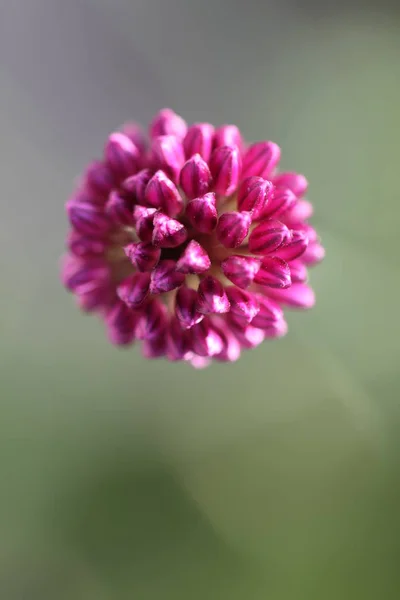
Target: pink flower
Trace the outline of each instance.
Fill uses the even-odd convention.
[[[74,294],[80,309],[96,313],[104,320],[110,342],[123,346],[141,342],[145,358],[165,357],[172,361],[186,360],[199,369],[212,360],[236,361],[242,350],[255,347],[267,339],[282,337],[288,331],[282,307],[311,308],[315,301],[313,290],[307,284],[307,269],[323,258],[324,250],[315,231],[308,222],[313,206],[305,199],[308,183],[303,175],[293,172],[279,172],[280,148],[269,140],[247,145],[236,125],[226,125],[216,128],[205,122],[190,126],[170,109],[162,109],[150,123],[148,143],[137,125],[125,125],[122,130],[111,134],[105,144],[103,159],[90,163],[66,208],[71,227],[67,240],[68,255],[63,263],[62,280],[67,289]]]

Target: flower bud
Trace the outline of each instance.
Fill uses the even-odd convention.
[[[213,142],[214,148],[225,146],[238,146],[239,150],[243,147],[243,142],[241,134],[239,129],[234,125],[224,125],[216,129],[214,136]]]
[[[288,262],[297,258],[301,256],[305,251],[308,245],[308,238],[304,232],[298,231],[292,231],[291,236],[286,243],[283,244],[275,253],[275,255]]]
[[[253,220],[259,219],[263,214],[273,194],[274,188],[273,184],[271,182],[260,177],[249,177],[244,180],[239,189],[238,196],[238,207],[240,211],[251,211]]]
[[[287,263],[283,260],[277,257],[265,257],[262,261],[260,268],[256,275],[254,280],[257,284],[274,288],[288,288],[291,284],[290,273],[290,269]]]
[[[167,135],[175,136],[181,140],[185,137],[187,130],[187,125],[183,118],[176,114],[175,112],[168,108],[164,108],[155,116],[150,125],[150,134],[151,138]]]
[[[162,251],[158,248],[154,247],[154,245],[148,242],[136,242],[125,246],[124,250],[126,255],[137,269],[142,272],[150,271],[158,264],[160,257]]]
[[[270,289],[268,292],[271,297],[278,302],[293,308],[309,309],[315,305],[315,296],[313,291],[309,286],[304,283],[293,283],[288,289]]]
[[[159,299],[153,298],[142,309],[136,331],[136,335],[140,339],[148,340],[157,338],[161,335],[165,333],[167,325],[167,311],[165,306]]]
[[[299,200],[293,204],[286,212],[285,217],[285,221],[292,225],[301,223],[308,219],[312,216],[313,212],[313,207],[311,203],[305,200]]]
[[[116,225],[132,227],[134,225],[133,206],[133,202],[128,198],[113,190],[106,205],[106,213],[112,223]]]
[[[201,233],[211,233],[216,227],[218,220],[218,216],[216,208],[216,201],[214,193],[208,193],[201,197],[192,200],[187,204],[186,211],[186,215],[193,227]]]
[[[118,296],[129,308],[138,308],[144,301],[149,293],[150,275],[149,273],[136,273],[121,282],[117,289]]]
[[[200,274],[208,270],[212,264],[207,253],[201,245],[196,240],[191,240],[185,249],[178,261],[176,267],[177,271],[186,274]]]
[[[157,247],[164,248],[174,248],[179,246],[187,239],[187,231],[185,227],[181,222],[171,218],[161,212],[157,212],[154,217],[154,227],[152,239],[152,243]]]
[[[261,222],[251,233],[249,239],[249,246],[250,252],[257,254],[267,254],[276,251],[276,249],[281,247],[287,240],[291,239],[291,235],[289,229],[282,222],[269,219]]]
[[[185,154],[187,159],[191,158],[194,154],[199,154],[207,163],[210,158],[212,150],[214,127],[208,123],[197,123],[189,127],[183,143]]]
[[[235,146],[222,146],[215,149],[210,160],[210,168],[213,179],[215,192],[218,194],[225,196],[230,196],[236,191],[241,174],[241,164],[242,162],[239,149]]]
[[[134,202],[138,204],[145,204],[145,191],[148,184],[151,178],[151,171],[148,169],[143,169],[137,173],[127,178],[123,181],[121,185],[122,189],[127,195],[132,196]]]
[[[181,171],[180,176],[180,184],[187,198],[191,199],[202,196],[208,192],[211,182],[211,174],[207,163],[203,160],[199,154],[195,154],[186,162]]]
[[[100,195],[104,198],[106,198],[116,183],[115,176],[110,167],[102,161],[93,161],[86,170],[85,175],[85,182],[87,187],[95,193]]]
[[[143,356],[147,359],[154,359],[164,357],[167,351],[167,328],[159,332],[157,336],[153,337],[144,340],[142,346],[142,352]]]
[[[308,276],[307,268],[303,261],[304,259],[304,253],[300,260],[292,260],[289,265],[290,269],[292,283],[303,283],[307,282]]]
[[[147,143],[145,135],[141,127],[137,123],[133,122],[127,122],[121,127],[121,132],[131,140],[138,150],[140,155],[143,155],[145,152],[147,147]]]
[[[178,181],[180,171],[185,161],[183,147],[181,141],[175,137],[170,135],[164,135],[158,137],[153,140],[152,149],[154,154],[155,164],[158,168],[164,170],[176,184]]]
[[[281,153],[279,146],[273,142],[267,141],[253,143],[247,150],[243,159],[243,177],[258,176],[268,179],[271,175],[279,162]]]
[[[197,309],[200,312],[205,314],[214,313],[224,313],[229,312],[230,304],[222,284],[217,278],[210,276],[206,276],[200,283],[198,288]]]
[[[84,235],[92,235],[94,236],[104,234],[109,232],[111,228],[111,224],[102,207],[97,205],[69,200],[66,205],[67,214],[72,225],[78,232]]]
[[[224,274],[229,280],[240,288],[245,289],[252,284],[261,264],[261,260],[252,257],[236,255],[233,255],[224,260],[221,264],[221,267]]]
[[[106,318],[106,322],[109,338],[112,343],[118,345],[129,345],[135,340],[135,330],[137,322],[137,315],[123,302],[119,300],[108,313]]]
[[[185,275],[176,271],[176,263],[172,260],[161,260],[151,273],[150,293],[155,294],[159,294],[168,292],[180,286],[183,282],[185,278]]]
[[[321,244],[317,241],[312,241],[308,246],[301,258],[304,263],[310,266],[314,265],[319,262],[324,258],[325,254],[325,250]]]
[[[83,258],[93,256],[103,255],[108,246],[108,242],[107,238],[86,236],[81,234],[75,230],[71,230],[68,236],[67,245],[69,249],[75,256]]]
[[[273,183],[276,187],[281,188],[287,188],[294,193],[294,195],[298,198],[302,197],[306,192],[308,188],[308,182],[304,175],[293,172],[283,172],[273,177]]]
[[[110,271],[109,266],[105,259],[101,257],[93,257],[82,259],[68,255],[63,262],[61,273],[62,282],[65,287],[71,291],[76,292],[94,282],[98,282],[102,287],[110,282]]]
[[[190,345],[188,342],[188,332],[182,328],[180,321],[176,317],[172,317],[168,328],[167,341],[167,355],[170,360],[183,360],[185,356],[190,349]]]
[[[153,176],[148,183],[145,193],[145,200],[149,206],[162,210],[166,215],[173,216],[177,216],[181,211],[183,207],[183,201],[175,185],[166,175],[163,171],[159,170]]]
[[[258,294],[254,296],[258,302],[259,310],[257,314],[252,321],[252,326],[263,329],[269,328],[276,322],[283,319],[283,311],[279,305],[275,302],[262,294]]]
[[[177,292],[176,297],[175,312],[183,328],[189,329],[201,321],[205,316],[196,309],[197,297],[197,292],[183,284]]]
[[[106,144],[104,153],[106,162],[110,167],[115,175],[119,180],[127,177],[133,174],[137,170],[139,153],[138,149],[129,137],[123,133],[119,132],[116,132],[110,135]]]
[[[224,345],[221,336],[213,326],[208,318],[204,318],[201,322],[193,326],[190,330],[192,346],[196,354],[205,357],[211,357],[219,354],[222,352]]]
[[[149,242],[152,240],[154,225],[154,217],[156,212],[157,212],[155,208],[149,208],[138,205],[134,209],[134,216],[136,232],[139,238],[144,242]]]
[[[259,310],[259,305],[255,297],[255,295],[245,291],[235,286],[228,286],[226,289],[226,293],[231,306],[230,310],[232,314],[236,315],[247,323],[250,323],[257,314]]]
[[[282,189],[276,188],[274,193],[268,204],[264,210],[262,216],[264,218],[270,218],[272,217],[277,218],[285,213],[292,208],[292,207],[296,202],[296,198],[293,193],[288,189]]]
[[[246,211],[240,212],[227,212],[222,214],[219,219],[216,231],[217,237],[220,243],[224,245],[227,248],[235,248],[239,247],[248,235],[252,219],[251,213]]]

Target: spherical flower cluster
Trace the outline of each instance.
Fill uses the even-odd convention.
[[[314,303],[314,292],[307,285],[307,268],[322,259],[324,252],[315,231],[307,222],[312,213],[312,205],[304,198],[307,188],[305,176],[292,172],[278,172],[281,149],[270,140],[247,144],[236,125],[225,125],[215,129],[210,123],[196,123],[190,126],[170,109],[163,109],[154,118],[149,127],[149,143],[136,125],[128,125],[108,137],[102,159],[89,165],[66,209],[72,228],[67,239],[68,253],[63,262],[62,277],[64,285],[74,293],[81,309],[99,314],[104,321],[110,342],[127,346],[140,339],[144,357],[188,361],[198,367],[205,366],[212,358],[222,361],[236,361],[243,349],[255,347],[266,339],[282,337],[287,330],[282,307],[310,308]]]

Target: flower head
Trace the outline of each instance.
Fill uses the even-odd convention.
[[[255,347],[266,339],[281,337],[288,331],[282,307],[309,308],[314,304],[314,293],[307,283],[307,268],[324,258],[324,250],[315,231],[307,222],[312,213],[312,205],[304,198],[308,183],[302,174],[278,171],[281,150],[275,143],[268,141],[246,144],[237,126],[225,125],[216,129],[209,123],[197,123],[189,127],[182,118],[169,109],[164,109],[150,122],[148,142],[137,126],[131,124],[110,135],[105,145],[103,158],[89,165],[66,208],[71,227],[67,241],[68,253],[63,264],[62,279],[66,288],[74,293],[81,308],[98,314],[104,320],[109,340],[116,345],[129,345],[137,341],[141,343],[144,357],[188,361],[197,367],[205,366],[211,360],[232,361],[238,358],[242,349]]]

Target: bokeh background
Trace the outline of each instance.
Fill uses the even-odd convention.
[[[0,174],[1,178],[0,261],[0,597],[5,600],[119,600],[131,599],[328,600],[400,598],[400,518],[400,388],[399,253],[400,11],[395,1],[363,1],[219,0],[0,0]],[[66,226],[63,205],[82,166],[99,152],[108,133],[130,117],[146,124],[155,111],[169,105],[187,119],[237,123],[250,141],[269,137],[283,146],[283,167],[305,172],[311,183],[309,196],[316,206],[314,222],[327,249],[326,261],[311,274],[318,301],[314,311],[289,316],[290,333],[284,340],[263,345],[232,365],[216,365],[199,373],[184,365],[143,361],[138,350],[118,351],[107,343],[98,320],[80,314],[57,280]]]

